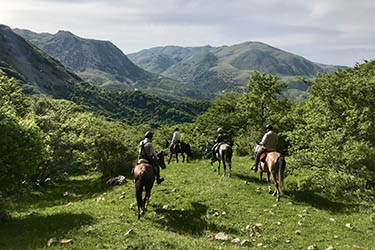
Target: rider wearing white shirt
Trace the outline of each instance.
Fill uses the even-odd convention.
[[[260,159],[260,158],[263,153],[276,151],[277,141],[278,143],[278,138],[277,134],[273,131],[273,129],[272,125],[268,124],[267,126],[266,124],[266,132],[263,137],[261,142],[260,145],[262,145],[262,149],[258,152],[257,153],[255,159],[255,164],[251,169],[255,171],[253,172],[257,172],[258,166]]]

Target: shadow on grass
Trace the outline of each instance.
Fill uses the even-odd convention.
[[[217,232],[238,233],[238,231],[232,228],[220,227],[212,223],[207,222],[205,218],[207,213],[208,208],[206,205],[194,202],[190,205],[192,205],[192,209],[184,210],[172,210],[168,209],[156,208],[156,213],[162,216],[157,219],[158,223],[167,228],[171,231],[182,234],[188,234],[198,236],[202,236],[203,232],[207,230],[213,232]]]
[[[48,240],[54,237],[59,241],[67,237],[65,235],[73,229],[81,227],[90,224],[94,221],[91,216],[84,214],[61,213],[59,214],[49,215],[45,216],[34,214],[21,218],[12,219],[8,222],[0,224],[0,249],[38,249],[47,247]]]
[[[244,175],[237,173],[232,173],[232,178],[237,178],[244,181],[253,182],[251,183],[259,184],[259,174],[256,175],[258,176],[250,175]],[[267,173],[263,174],[263,182],[261,183],[267,183]]]
[[[317,209],[321,210],[325,210],[329,211],[333,213],[349,213],[354,212],[362,207],[363,206],[359,204],[345,203],[341,202],[333,201],[327,198],[312,191],[287,191],[285,194],[291,198],[293,200],[297,202],[306,203]]]
[[[89,177],[85,179],[72,179],[60,180],[59,182],[47,185],[37,190],[17,195],[17,196],[11,198],[15,201],[14,204],[15,208],[20,209],[27,209],[31,207],[38,208],[42,208],[46,207],[59,205],[86,199],[91,198],[99,194],[107,191],[113,188],[106,184],[104,180],[99,175],[89,176]]]

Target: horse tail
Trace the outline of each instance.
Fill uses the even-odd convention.
[[[227,149],[226,160],[228,163],[232,163],[231,162],[233,151],[231,147],[229,147]]]
[[[281,156],[278,159],[278,164],[279,166],[278,171],[279,169],[278,176],[278,180],[281,194],[282,192],[283,194],[284,182],[284,173],[286,165],[286,163],[285,159],[283,155],[279,155]]]

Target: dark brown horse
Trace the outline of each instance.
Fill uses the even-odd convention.
[[[259,175],[260,173],[259,182],[259,190],[261,185],[263,172],[267,172],[267,180],[269,193],[273,195],[273,196],[277,196],[277,201],[281,200],[280,199],[280,196],[283,190],[284,182],[284,172],[286,164],[284,157],[284,156],[277,152],[268,152],[264,162],[260,162]],[[270,184],[270,174],[272,177],[273,182],[274,180],[275,186],[275,190],[276,191],[272,192]],[[259,150],[261,150],[262,145],[256,144],[254,148],[255,156]]]
[[[178,164],[178,154],[180,153],[182,157],[182,162],[184,162],[185,160],[185,153],[186,155],[186,161],[188,162],[189,162],[189,158],[192,159],[192,154],[190,144],[182,141],[177,145],[176,146],[178,147],[173,147],[176,145],[172,145],[170,148],[171,141],[166,139],[165,142],[165,147],[168,148],[169,146],[170,150],[170,156],[168,160],[168,163],[169,165],[173,155],[174,153],[176,157],[176,161]]]
[[[142,209],[142,216],[147,210],[147,206],[149,202],[150,197],[152,188],[154,184],[155,178],[154,168],[151,164],[147,163],[140,163],[135,166],[134,172],[134,180],[136,197],[138,210],[138,220],[141,216],[140,209]],[[159,152],[161,153],[157,153],[157,162],[162,169],[165,169],[166,167],[164,160],[164,156],[163,152]],[[143,189],[145,189],[145,195],[143,200],[142,197]]]

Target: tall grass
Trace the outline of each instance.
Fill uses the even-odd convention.
[[[167,179],[160,185],[155,185],[152,191],[149,209],[145,216],[137,221],[134,187],[131,179],[124,185],[111,188],[100,182],[100,175],[90,175],[71,178],[66,182],[54,185],[17,200],[12,199],[10,204],[11,220],[0,224],[0,249],[38,249],[42,248],[57,249],[237,249],[256,248],[279,249],[305,249],[314,244],[321,250],[332,246],[337,249],[375,249],[374,230],[374,214],[371,209],[355,204],[349,204],[344,201],[331,200],[313,193],[287,190],[280,202],[276,202],[276,198],[268,194],[266,185],[257,193],[258,176],[248,170],[251,163],[247,158],[234,158],[233,162],[232,178],[223,177],[212,171],[208,161],[198,161],[191,163],[172,163],[160,174]],[[228,241],[215,240],[215,236],[221,232],[228,236]],[[287,176],[285,180],[292,187],[298,181],[292,176]],[[239,243],[234,243],[238,237]],[[46,246],[50,240],[50,247]]]

